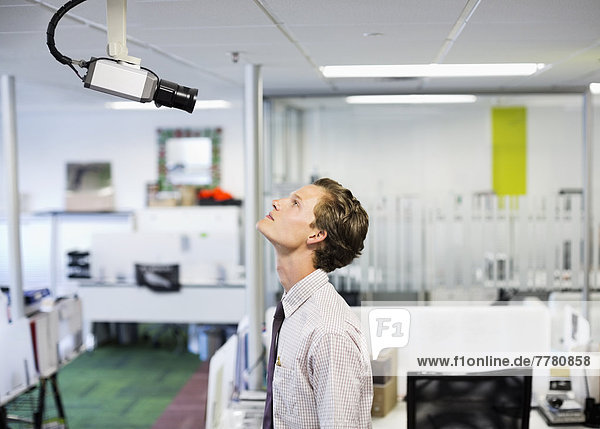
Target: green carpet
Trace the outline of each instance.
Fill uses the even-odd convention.
[[[155,348],[148,346],[111,346],[100,346],[94,351],[83,354],[59,372],[58,381],[69,429],[104,429],[109,428],[132,429],[150,428],[201,364],[198,356],[188,353],[176,353],[170,350]]]

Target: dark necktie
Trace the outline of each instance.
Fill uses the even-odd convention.
[[[273,422],[273,407],[272,386],[275,363],[277,354],[278,336],[281,326],[285,317],[281,300],[277,306],[274,316],[272,330],[272,334],[269,359],[268,364],[267,387],[267,394],[263,422],[263,429],[271,429],[274,427]]]

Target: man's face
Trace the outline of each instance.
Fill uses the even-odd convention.
[[[324,194],[323,188],[313,185],[307,185],[292,193],[289,197],[276,200],[273,201],[273,210],[257,223],[258,230],[278,249],[292,251],[307,245],[309,238],[318,232],[318,229],[309,227],[315,221],[314,212],[314,208]]]

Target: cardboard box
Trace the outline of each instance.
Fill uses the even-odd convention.
[[[374,394],[371,414],[375,417],[383,417],[389,413],[395,406],[397,402],[397,377],[393,376],[384,384],[374,384],[373,387]]]
[[[108,211],[114,211],[114,193],[106,193],[94,191],[80,191],[78,192],[66,191],[65,210],[71,212],[92,212],[99,211],[103,212]]]
[[[397,348],[391,348],[381,351],[377,360],[372,360],[371,365],[374,384],[385,384],[393,377],[397,375]]]

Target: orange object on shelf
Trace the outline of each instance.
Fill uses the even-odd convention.
[[[233,196],[229,193],[223,190],[219,187],[211,189],[202,189],[198,191],[198,199],[212,199],[215,201],[224,201],[233,199]]]

